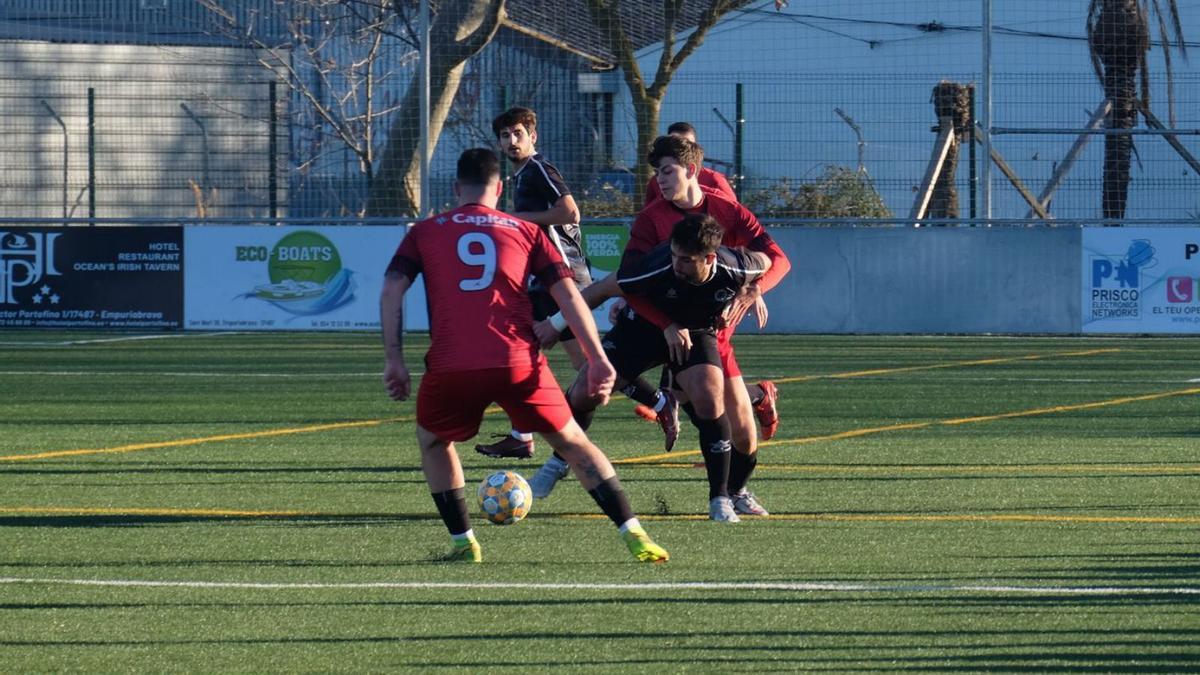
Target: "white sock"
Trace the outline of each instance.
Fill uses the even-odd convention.
[[[473,529],[468,529],[466,532],[458,534],[451,534],[452,539],[455,543],[459,543],[465,541],[472,541],[476,539],[473,533]]]
[[[635,517],[628,520],[620,525],[618,529],[620,534],[625,534],[628,530],[636,528],[637,529],[641,529],[639,520]]]
[[[514,438],[525,442],[529,442],[533,441],[533,434],[520,432],[514,429],[510,431],[510,435]]]

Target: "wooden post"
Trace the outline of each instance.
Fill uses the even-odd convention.
[[[1055,171],[1039,196],[1038,201],[1047,212],[1049,211],[1049,204],[1055,192],[1064,178],[1074,165],[1079,156],[1090,140],[1092,134],[1082,132]],[[1111,100],[1105,99],[1093,114],[1085,129],[1090,131],[1100,128],[1112,107]],[[1032,218],[1035,213],[1032,209],[1026,214],[1026,218]]]
[[[949,118],[944,118],[941,127],[932,155],[910,214],[910,219],[917,224],[924,218],[937,181],[951,147],[955,141],[952,124]]]

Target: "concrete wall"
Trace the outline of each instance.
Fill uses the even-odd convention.
[[[770,231],[793,263],[793,270],[766,298],[771,313],[765,333],[1076,333],[1080,331],[1080,228],[927,228],[774,228]],[[751,321],[745,322],[739,332],[754,332]]]

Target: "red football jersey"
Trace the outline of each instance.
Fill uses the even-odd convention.
[[[424,274],[432,344],[426,356],[426,368],[432,373],[516,366],[536,363],[540,351],[532,326],[532,306],[526,289],[530,275],[537,276],[548,287],[572,275],[542,227],[477,204],[465,205],[414,224],[402,241],[388,268],[415,279],[418,274]]]
[[[703,187],[707,187],[717,191],[732,201],[738,201],[737,196],[725,176],[719,172],[702,166],[697,178],[699,184]],[[662,197],[661,189],[658,184],[656,179],[652,177],[647,184],[643,206],[649,205],[655,200]]]
[[[717,191],[703,186],[704,198],[696,208],[685,210],[670,201],[659,199],[642,209],[634,219],[629,240],[626,246],[626,257],[632,252],[644,254],[658,244],[669,240],[675,224],[689,213],[702,213],[712,216],[725,230],[721,245],[734,248],[741,247],[767,254],[773,265],[758,283],[763,293],[774,287],[790,269],[790,263],[782,250],[770,236],[754,214],[736,201],[728,199]],[[638,298],[629,298],[630,305],[644,317],[660,327],[666,327],[671,321]],[[623,257],[622,269],[626,261]]]

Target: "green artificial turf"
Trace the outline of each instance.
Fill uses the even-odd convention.
[[[0,666],[4,672],[85,671],[392,671],[697,672],[823,670],[1181,671],[1200,667],[1200,381],[1200,339],[745,336],[735,343],[747,379],[775,378],[781,394],[779,435],[763,445],[752,487],[773,515],[728,525],[706,521],[706,488],[693,430],[686,426],[675,453],[663,456],[661,434],[618,399],[598,413],[590,435],[610,456],[646,528],[673,555],[668,565],[637,565],[579,485],[568,479],[522,523],[503,528],[475,519],[486,562],[477,566],[434,563],[449,543],[422,479],[413,431],[413,404],[388,401],[380,381],[381,351],[376,334],[165,335],[142,341],[118,334],[4,332],[0,337]],[[459,449],[471,485],[500,467],[531,475],[538,463],[483,459],[467,445]],[[508,430],[503,414],[488,413],[480,437]],[[425,340],[410,338],[410,366],[419,371]],[[551,357],[565,383],[561,352]]]

